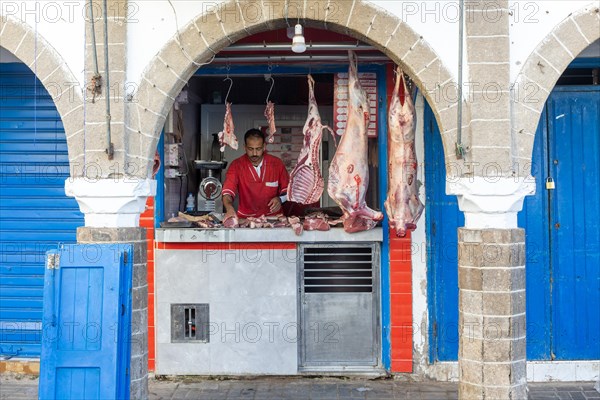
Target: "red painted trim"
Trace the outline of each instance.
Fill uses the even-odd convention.
[[[140,216],[140,226],[146,228],[147,250],[147,273],[148,295],[148,368],[151,372],[155,370],[155,309],[154,298],[155,294],[154,267],[154,198],[150,196],[147,200],[145,212]]]
[[[410,232],[403,238],[396,237],[394,230],[390,230],[390,294],[391,316],[391,368],[392,372],[411,373],[413,364],[412,355],[413,340],[412,331],[413,327],[412,312],[412,282],[411,239]]]
[[[255,250],[259,249],[270,250],[295,250],[297,245],[296,243],[231,243],[180,243],[160,242],[156,242],[156,248],[162,250],[239,250]]]

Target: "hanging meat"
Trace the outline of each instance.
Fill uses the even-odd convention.
[[[264,115],[267,119],[268,125],[268,134],[266,139],[267,143],[274,143],[274,135],[276,132],[274,109],[275,104],[269,100],[265,109]]]
[[[320,149],[323,129],[328,129],[333,136],[333,132],[329,127],[322,124],[314,93],[314,81],[311,75],[308,75],[309,95],[309,101],[308,116],[303,128],[304,142],[298,158],[298,161],[294,169],[291,173],[288,188],[288,200],[303,204],[311,204],[320,200],[324,187],[324,183],[320,167]]]
[[[343,212],[342,220],[345,231],[350,233],[372,229],[383,217],[383,213],[370,209],[366,203],[365,198],[369,182],[368,165],[368,145],[367,126],[369,119],[369,107],[366,93],[360,85],[357,72],[357,59],[354,52],[349,51],[350,65],[349,70],[347,124],[329,169],[328,194],[341,208]]]
[[[401,237],[405,236],[407,230],[414,230],[424,208],[418,196],[417,183],[417,160],[415,150],[415,136],[416,114],[414,105],[406,85],[403,73],[398,67],[395,86],[389,107],[388,124],[388,188],[387,199],[384,204],[389,220],[390,226],[395,229],[397,236]],[[400,82],[402,82],[402,95],[400,91]]]
[[[223,131],[218,133],[218,137],[220,145],[220,151],[224,152],[225,148],[227,145],[236,150],[238,149],[238,142],[236,137],[234,133],[234,125],[231,111],[231,107],[232,103],[226,101],[226,109],[223,127]]]

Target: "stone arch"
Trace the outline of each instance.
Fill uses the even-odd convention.
[[[514,118],[513,133],[517,147],[515,161],[526,165],[531,161],[535,134],[540,117],[547,99],[559,78],[573,60],[589,45],[600,38],[600,10],[597,3],[593,3],[571,14],[560,23],[544,38],[525,62],[513,86],[513,106]]]
[[[63,123],[67,139],[69,160],[72,161],[83,155],[84,142],[83,137],[83,99],[78,82],[58,52],[50,45],[48,41],[27,24],[13,18],[0,15],[0,43],[2,47],[13,54],[31,69],[51,96]]]
[[[446,67],[427,42],[422,37],[399,18],[369,3],[359,0],[335,2],[335,8],[331,6],[329,0],[314,0],[308,10],[302,0],[271,0],[266,10],[262,8],[262,3],[255,0],[226,0],[205,13],[195,17],[167,42],[144,70],[134,102],[129,104],[128,120],[126,124],[128,131],[128,161],[147,167],[139,172],[143,177],[147,176],[165,118],[174,101],[175,97],[202,63],[208,63],[212,56],[237,40],[263,31],[288,27],[287,21],[300,19],[305,26],[330,30],[348,35],[372,45],[404,68],[419,87],[431,106],[439,124],[444,144],[446,159],[454,159],[453,146],[456,134],[457,100],[457,84]],[[250,7],[264,10],[251,19],[243,10]]]

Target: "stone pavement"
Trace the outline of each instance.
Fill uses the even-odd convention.
[[[423,382],[408,382],[396,379],[384,379],[374,380],[351,378],[268,377],[264,378],[220,380],[216,379],[188,378],[150,380],[150,400],[173,399],[224,400],[242,399],[263,400],[302,400],[313,399],[317,400],[374,399],[389,400],[404,399],[418,399],[429,400],[457,398],[457,383]],[[553,399],[576,400],[600,399],[600,393],[594,389],[594,383],[529,383],[529,399]],[[37,398],[37,378],[11,376],[0,378],[0,400],[21,400]]]

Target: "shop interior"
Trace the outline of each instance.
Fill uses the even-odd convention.
[[[250,128],[267,129],[268,125],[264,112],[268,101],[275,103],[275,121],[277,128],[274,143],[267,144],[267,152],[282,159],[290,174],[295,166],[303,143],[302,129],[307,118],[309,94],[307,75],[311,75],[315,82],[314,90],[322,121],[337,133],[335,139],[324,129],[320,151],[320,161],[325,187],[319,203],[308,206],[289,202],[284,209],[285,216],[298,215],[324,210],[334,216],[342,211],[327,193],[329,164],[335,153],[335,143],[343,132],[344,123],[336,97],[338,88],[348,70],[348,50],[356,51],[361,82],[366,82],[371,110],[368,151],[369,182],[366,198],[367,206],[381,211],[383,207],[380,173],[380,161],[385,150],[381,141],[386,121],[386,72],[394,65],[387,57],[372,47],[346,36],[328,31],[306,28],[303,32],[307,49],[300,55],[291,51],[292,42],[286,29],[253,35],[229,47],[215,56],[211,62],[199,69],[179,94],[165,124],[161,154],[163,199],[162,226],[169,227],[167,221],[178,216],[180,212],[193,216],[200,216],[210,213],[223,213],[221,190],[230,162],[244,154],[243,134]],[[232,103],[231,110],[239,147],[236,151],[228,145],[222,153],[216,136],[223,128],[226,102]]]

